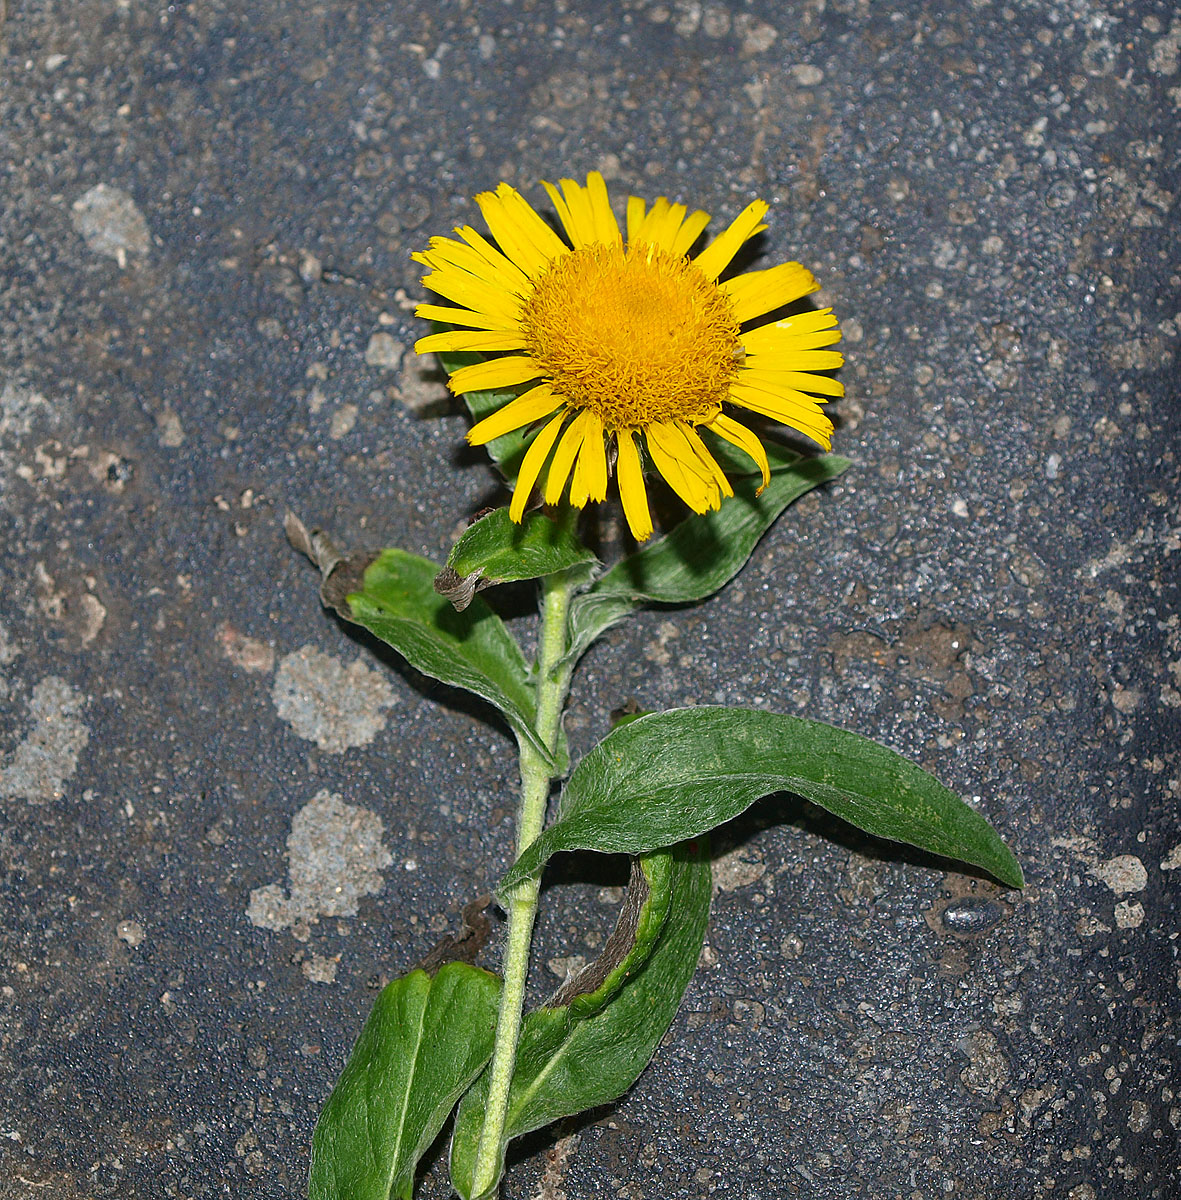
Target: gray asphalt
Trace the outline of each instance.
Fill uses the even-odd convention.
[[[470,196],[505,179],[543,203],[536,180],[602,169],[616,194],[670,195],[729,219],[757,195],[773,206],[759,262],[799,258],[816,272],[847,333],[836,444],[856,466],[784,515],[738,581],[700,609],[647,614],[607,635],[579,670],[568,729],[575,754],[593,745],[620,704],[742,703],[849,725],[916,758],[977,805],[1011,841],[1029,880],[1022,894],[857,834],[784,796],[761,804],[718,837],[715,904],[704,963],[654,1064],[621,1103],[531,1141],[509,1166],[505,1198],[1118,1199],[1166,1197],[1177,1162],[1176,967],[1181,626],[1178,615],[1178,144],[1181,24],[1167,2],[560,3],[149,3],[142,0],[9,0],[0,31],[0,864],[0,1198],[300,1197],[313,1122],[380,983],[420,960],[508,863],[515,762],[508,734],[487,710],[412,673],[319,607],[316,574],[283,539],[286,508],[352,546],[398,545],[440,560],[470,514],[501,497],[484,457],[461,447],[466,420],[414,358],[415,247],[476,215]],[[579,860],[555,870],[537,948],[534,995],[543,996],[612,923],[618,870]],[[448,1194],[437,1152],[417,1194]]]

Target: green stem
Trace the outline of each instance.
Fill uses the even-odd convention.
[[[502,1167],[502,1150],[510,1087],[516,1059],[530,949],[538,903],[540,877],[520,883],[507,900],[508,931],[503,966],[504,982],[492,1060],[488,1098],[472,1178],[472,1199],[494,1195]],[[568,571],[544,579],[537,661],[537,731],[551,755],[557,748],[562,713],[568,693],[571,665],[562,663],[568,647],[567,616],[574,583]],[[517,855],[538,837],[543,829],[552,774],[549,765],[535,748],[522,739],[520,750],[521,793],[518,814]]]

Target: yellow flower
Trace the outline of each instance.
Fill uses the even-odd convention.
[[[729,405],[793,427],[829,449],[832,426],[818,397],[842,396],[843,385],[817,372],[841,366],[842,355],[826,348],[842,337],[830,308],[755,326],[757,320],[818,289],[811,272],[795,262],[718,280],[744,243],[763,229],[767,204],[754,201],[694,259],[687,255],[711,218],[659,197],[650,208],[637,197],[628,198],[624,241],[600,173],[590,173],[585,187],[570,179],[544,185],[569,240],[568,246],[517,191],[505,183],[475,198],[499,249],[469,225],[457,228],[459,240],[437,236],[414,259],[430,269],[422,283],[452,304],[420,304],[417,314],[463,328],[425,336],[414,346],[418,353],[473,351],[495,356],[453,371],[448,384],[455,393],[533,385],[470,430],[467,440],[475,445],[542,421],[522,461],[509,515],[518,522],[544,469],[544,500],[556,504],[570,483],[569,502],[576,507],[605,499],[612,460],[631,533],[642,542],[652,533],[640,450],[695,513],[717,508],[733,489],[698,431],[703,429],[746,452],[769,482],[768,458],[757,436],[723,409]]]

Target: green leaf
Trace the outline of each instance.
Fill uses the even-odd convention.
[[[526,850],[501,882],[502,892],[537,872],[555,852],[578,849],[635,854],[705,832],[740,814],[760,797],[779,791],[794,792],[874,836],[913,845],[935,854],[979,866],[1012,887],[1024,885],[1020,866],[987,821],[920,767],[873,740],[818,722],[761,711],[704,706],[653,714],[615,729],[578,764],[564,790],[557,821]]]
[[[580,564],[594,564],[595,556],[573,534],[542,513],[529,514],[520,525],[511,522],[507,508],[502,506],[471,524],[452,549],[446,565],[462,577],[477,574],[490,581],[505,582],[540,578]]]
[[[535,699],[528,681],[528,668],[519,646],[497,614],[477,597],[463,612],[456,612],[448,600],[435,592],[433,582],[439,569],[430,561],[397,549],[386,549],[365,569],[361,589],[347,595],[347,609],[338,610],[398,651],[417,670],[450,685],[468,690],[496,706],[517,733],[528,739],[549,761],[553,761],[535,730]]]
[[[851,462],[834,454],[806,459],[782,448],[767,446],[773,469],[771,480],[760,496],[757,492],[762,477],[749,475],[733,481],[735,495],[723,501],[719,511],[688,517],[658,541],[621,561],[584,593],[573,598],[570,617],[571,647],[569,657],[578,658],[605,630],[644,603],[686,603],[700,600],[719,590],[743,567],[761,537],[785,508],[809,490],[841,474]]]
[[[438,1134],[456,1102],[491,1057],[501,983],[497,977],[461,962],[442,967],[432,980],[420,969],[390,983],[381,993],[318,1120],[313,1137],[309,1200],[410,1200],[416,1164]]]
[[[510,1093],[503,1152],[510,1140],[560,1119],[609,1102],[623,1094],[644,1069],[671,1022],[698,961],[708,920],[711,880],[705,839],[651,856],[645,863],[645,875],[658,858],[662,863],[649,877],[655,898],[657,889],[667,897],[667,913],[654,949],[593,1015],[580,1020],[570,1007],[543,1007],[525,1016]],[[485,1074],[464,1097],[457,1113],[451,1149],[452,1184],[465,1200],[472,1200],[472,1176],[489,1084]]]
[[[673,896],[675,860],[669,852],[659,851],[632,859],[631,877],[616,926],[599,955],[564,984],[547,1004],[547,1008],[568,1008],[573,1018],[586,1019],[603,1009],[629,978],[641,969],[650,956],[665,926]]]
[[[485,448],[509,485],[516,480],[525,451],[528,428],[510,432],[486,444]],[[464,393],[463,399],[474,421],[478,422],[503,407],[521,394],[524,388],[515,388]],[[484,355],[478,352],[441,352],[437,356],[448,376],[459,367],[486,360]],[[435,332],[449,331],[452,327],[441,323],[431,323]]]

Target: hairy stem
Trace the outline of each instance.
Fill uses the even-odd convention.
[[[503,1141],[510,1087],[516,1057],[529,955],[537,909],[540,878],[533,878],[518,885],[507,900],[508,931],[503,966],[504,982],[490,1073],[490,1084],[486,1112],[478,1147],[472,1182],[472,1199],[494,1195],[501,1171]],[[567,651],[567,618],[572,589],[571,572],[562,572],[544,579],[536,679],[537,697],[537,730],[546,747],[553,753],[558,743],[561,717],[569,688],[571,665],[561,663]],[[549,765],[535,748],[522,739],[520,750],[521,789],[517,828],[517,855],[533,842],[543,829],[552,774]]]

